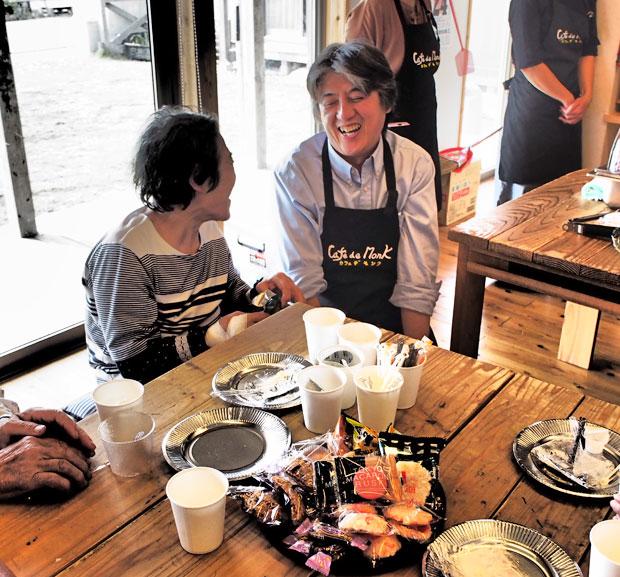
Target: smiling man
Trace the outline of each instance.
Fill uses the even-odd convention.
[[[418,338],[430,333],[429,321],[438,295],[439,285],[436,281],[439,248],[434,183],[434,168],[430,156],[419,146],[385,129],[387,113],[393,108],[396,98],[396,84],[387,60],[379,50],[361,42],[328,45],[308,72],[307,83],[315,114],[326,130],[299,144],[275,172],[277,202],[280,216],[280,253],[284,267],[312,304],[337,307],[351,317]]]

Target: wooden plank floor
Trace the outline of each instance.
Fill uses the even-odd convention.
[[[487,281],[479,353],[479,359],[497,364],[542,380],[581,391],[609,402],[620,404],[620,317],[603,314],[601,320],[592,369],[586,370],[560,361],[556,358],[563,320],[565,301],[535,293],[497,287],[493,281]],[[458,245],[447,238],[448,227],[440,227],[441,254],[439,277],[443,282],[440,296],[432,320],[433,329],[437,337],[439,346],[449,349],[453,305],[456,263]]]

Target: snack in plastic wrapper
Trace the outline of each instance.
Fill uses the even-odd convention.
[[[253,516],[261,523],[267,525],[280,525],[283,521],[283,509],[273,492],[269,490],[265,487],[259,486],[246,487],[242,486],[231,486],[229,489],[230,496],[241,501],[242,507],[246,512]]]
[[[375,562],[380,559],[392,557],[400,550],[402,546],[398,538],[394,534],[371,537],[368,548],[362,553],[373,562]]]

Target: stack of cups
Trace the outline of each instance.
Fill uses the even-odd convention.
[[[378,431],[383,431],[395,423],[397,407],[401,390],[403,385],[403,377],[397,368],[389,367],[368,366],[359,369],[355,372],[354,379],[357,395],[357,403],[359,419],[363,424]]]
[[[338,327],[338,344],[353,347],[361,353],[362,357],[362,365],[365,366],[375,365],[377,361],[377,347],[381,338],[381,330],[372,324],[359,322],[354,322]]]
[[[155,422],[152,416],[142,413],[144,387],[138,381],[120,378],[99,385],[92,393],[100,419],[99,433],[106,451],[112,472],[118,476],[129,477],[149,473],[153,464]]]
[[[338,336],[337,329],[344,323],[345,317],[345,313],[335,308],[323,307],[318,307],[307,311],[302,317],[304,322],[308,349],[308,354],[310,362],[315,363],[317,354],[324,348],[338,343]]]
[[[195,467],[182,470],[171,477],[166,486],[166,494],[170,502],[181,546],[189,553],[198,554],[208,553],[218,548],[222,544],[224,533],[225,509],[226,496],[228,489],[228,481],[225,475],[216,469],[205,467]]]
[[[356,391],[353,376],[355,370],[362,366],[362,353],[353,347],[346,345],[333,345],[320,351],[317,357],[317,363],[322,366],[330,366],[342,371],[346,376],[346,381],[342,399],[341,409],[349,409],[356,403]]]
[[[297,374],[296,379],[300,392],[304,422],[305,427],[312,432],[321,434],[334,429],[340,417],[342,398],[347,378],[343,370],[328,366],[311,366],[303,369]]]

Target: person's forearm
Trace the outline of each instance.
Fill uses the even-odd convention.
[[[564,106],[570,105],[576,97],[564,86],[548,66],[544,62],[534,66],[522,69],[523,73],[529,82],[536,88],[548,96],[558,101]]]
[[[582,57],[579,62],[579,75],[580,95],[590,101],[593,93],[594,70],[595,64],[595,57],[590,55]]]
[[[430,326],[430,315],[426,315],[409,309],[401,308],[401,316],[403,327],[403,333],[408,336],[418,339],[428,335]]]
[[[312,306],[319,307],[317,306],[321,306],[318,295],[314,297],[308,299],[306,299],[306,303]]]

